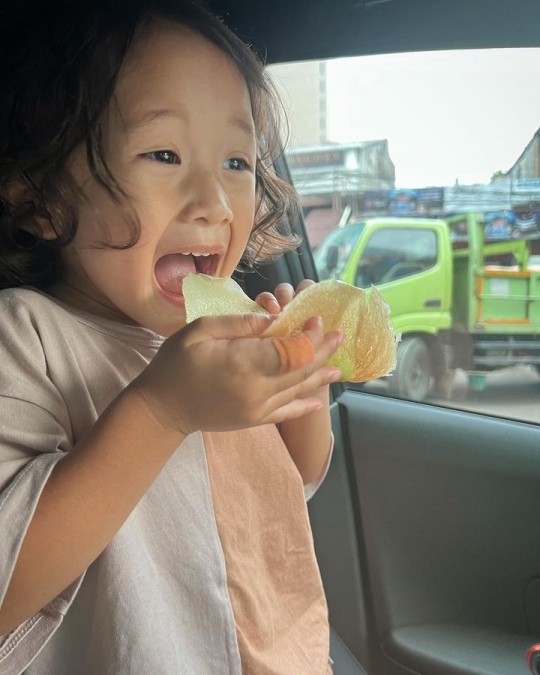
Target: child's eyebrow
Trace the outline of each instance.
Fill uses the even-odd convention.
[[[146,112],[138,119],[125,122],[125,130],[128,134],[150,125],[158,120],[170,118],[186,121],[186,116],[177,111],[166,109],[154,109]],[[255,128],[252,122],[240,117],[229,117],[228,123],[236,127],[252,139],[255,137]]]
[[[251,138],[255,138],[255,128],[253,123],[240,118],[233,117],[229,119],[229,123],[235,126],[246,134]]]
[[[140,118],[125,122],[125,130],[130,133],[144,127],[152,124],[158,120],[168,118],[184,119],[183,116],[172,110],[166,109],[156,109],[145,112]]]

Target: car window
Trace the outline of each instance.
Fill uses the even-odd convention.
[[[367,241],[358,264],[356,275],[355,285],[361,288],[388,283],[415,274],[423,272],[434,266],[437,260],[437,243],[435,231],[398,229],[388,228],[375,231]]]
[[[325,239],[322,245],[318,247],[314,252],[314,259],[320,278],[338,278],[343,271],[346,264],[364,228],[364,223],[358,223],[344,228],[337,228],[330,233]]]
[[[402,335],[396,371],[391,377],[362,385],[368,391],[537,423],[540,388],[540,136],[539,124],[540,92],[529,84],[540,76],[540,49],[489,49],[393,54],[274,65],[269,69],[289,116],[291,130],[284,149],[292,179],[300,195],[306,232],[320,279],[336,278],[360,287],[378,286],[391,311],[392,321]]]

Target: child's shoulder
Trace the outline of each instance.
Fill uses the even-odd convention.
[[[43,332],[50,332],[51,326],[56,333],[66,327],[61,315],[63,309],[45,294],[31,287],[19,287],[0,290],[0,355],[4,363],[8,360],[21,360],[24,356],[28,358],[38,358],[43,351],[42,336]]]
[[[32,286],[22,286],[20,287],[13,287],[2,289],[0,291],[0,306],[3,307],[10,304],[19,302],[27,304],[44,303],[50,303],[51,299],[45,293],[40,291]]]
[[[40,291],[29,286],[25,286],[0,290],[0,326],[16,324],[21,330],[25,326],[36,328],[36,322],[39,322],[40,317],[50,320],[52,316],[69,314],[50,297]]]
[[[130,345],[139,344],[144,348],[157,349],[162,343],[164,338],[143,327],[124,324],[110,319],[97,316],[67,304],[63,301],[31,286],[20,287],[0,290],[0,341],[18,336],[20,340],[32,341],[33,336],[51,346],[71,341],[78,343],[84,342],[97,349],[96,340],[109,342],[113,340],[116,345],[120,342]]]

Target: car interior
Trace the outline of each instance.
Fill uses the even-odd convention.
[[[325,482],[308,504],[317,556],[328,602],[334,675],[524,675],[540,671],[540,380],[531,384],[528,419],[516,419],[510,412],[495,414],[427,401],[413,401],[353,383],[332,384],[332,414],[335,443],[332,461]],[[540,48],[540,0],[272,0],[206,0],[209,7],[271,67],[280,64],[370,56],[449,51]],[[237,277],[252,298],[284,281],[296,286],[304,278],[319,279],[302,212],[293,221],[282,224],[303,237],[298,250]],[[414,273],[420,263],[399,263],[383,281],[389,282]],[[293,182],[285,151],[274,167],[283,178]],[[486,104],[473,94],[460,102],[461,110]],[[418,108],[430,97],[429,89],[415,92]],[[501,100],[496,105],[511,108],[525,105],[521,100]],[[540,89],[533,72],[527,83],[531,89]]]
[[[327,478],[309,505],[316,551],[328,600],[332,630],[331,653],[336,675],[524,675],[536,666],[526,654],[540,639],[540,416],[520,420],[382,395],[348,383],[333,384],[334,455]],[[294,1],[211,0],[210,7],[270,65],[318,59],[445,50],[531,48],[540,46],[540,3],[536,0],[330,0]],[[304,237],[299,249],[241,278],[251,297],[286,280],[295,285],[303,278],[318,278],[301,216],[289,226]],[[276,171],[290,179],[285,157],[276,164]],[[520,105],[519,101],[504,101],[502,105]],[[537,89],[540,83],[531,78],[530,86]],[[431,94],[423,90],[418,102]],[[480,105],[482,101],[472,100],[464,104]]]

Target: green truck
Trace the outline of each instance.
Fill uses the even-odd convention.
[[[447,219],[369,218],[334,230],[325,238],[314,254],[320,280],[337,279],[367,289],[375,285],[391,309],[391,318],[397,332],[402,334],[396,369],[388,382],[397,395],[421,401],[431,392],[439,396],[449,395],[448,385],[456,368],[461,368],[472,375],[518,364],[530,364],[540,371],[540,270],[529,269],[529,246],[526,240],[490,241],[487,237],[482,214],[466,214]],[[491,236],[495,240],[498,234],[492,231]]]

